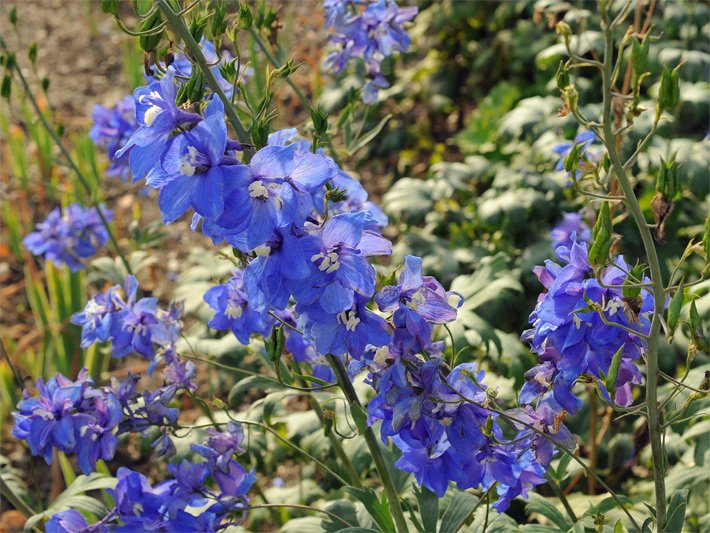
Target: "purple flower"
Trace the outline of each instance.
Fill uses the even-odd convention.
[[[153,358],[154,352],[152,341],[152,327],[159,324],[157,316],[157,298],[143,298],[136,300],[137,296],[138,284],[134,276],[128,275],[125,282],[126,301],[118,304],[120,310],[116,311],[113,317],[110,331],[112,342],[112,356],[118,358],[123,357],[130,353],[135,352],[149,359]]]
[[[35,385],[40,395],[33,397],[26,390],[13,415],[15,419],[12,435],[27,442],[33,455],[42,455],[47,463],[51,465],[54,448],[69,453],[76,453],[81,470],[87,475],[92,472],[98,459],[108,460],[113,457],[117,440],[113,430],[123,418],[122,406],[113,391],[95,388],[87,370],[83,369],[74,382],[59,374],[45,382],[40,378]]]
[[[571,247],[560,246],[556,253],[565,266],[548,261],[544,267],[534,267],[534,271],[547,291],[540,295],[535,309],[529,318],[533,328],[523,333],[523,339],[531,343],[532,351],[538,355],[540,364],[525,375],[528,383],[521,391],[520,402],[529,402],[537,395],[552,393],[556,402],[570,412],[575,412],[582,404],[571,392],[572,385],[584,373],[598,380],[608,373],[612,358],[619,348],[623,347],[621,367],[614,387],[617,391],[616,401],[624,406],[631,403],[630,384],[641,384],[641,375],[634,361],[640,358],[644,348],[640,338],[614,325],[614,323],[646,334],[650,327],[649,317],[653,309],[653,302],[650,292],[642,290],[635,309],[625,300],[621,288],[605,288],[597,280],[587,260],[587,243],[573,242]],[[613,261],[618,266],[609,266],[601,272],[602,283],[607,286],[622,286],[629,268],[621,256]],[[592,305],[603,312],[606,325]]]
[[[385,320],[374,313],[367,308],[368,299],[356,293],[353,304],[349,307],[337,313],[326,312],[317,301],[309,306],[299,306],[300,318],[305,324],[306,338],[314,341],[317,349],[320,353],[338,355],[348,353],[357,360],[365,356],[365,349],[368,345],[383,346],[389,343],[391,338],[391,331]]]
[[[134,182],[144,177],[149,176],[151,171],[159,168],[160,159],[165,150],[169,137],[178,126],[194,124],[203,119],[199,115],[184,111],[176,106],[176,89],[174,79],[174,71],[168,70],[161,80],[153,83],[146,87],[138,87],[134,92],[134,97],[136,109],[136,117],[139,127],[131,136],[123,147],[115,153],[115,157],[120,158],[129,153],[129,163]]]
[[[256,333],[264,336],[268,335],[272,323],[265,312],[255,310],[249,300],[244,287],[243,273],[240,269],[235,269],[232,276],[225,284],[214,287],[208,290],[203,297],[206,303],[217,312],[207,326],[219,330],[226,330],[230,329],[242,344],[248,344],[252,334]]]
[[[326,59],[326,67],[331,69],[335,74],[342,72],[351,60],[362,59],[366,66],[366,83],[363,98],[367,104],[376,101],[378,89],[388,87],[388,83],[380,73],[380,62],[395,52],[405,52],[410,44],[410,38],[402,26],[413,19],[417,12],[417,7],[399,8],[394,0],[369,1],[365,0],[325,0],[326,25],[334,30],[329,36],[333,50]]]
[[[117,472],[118,482],[115,489],[107,491],[115,498],[115,510],[120,520],[124,525],[122,531],[134,531],[138,528],[149,530],[154,530],[164,527],[164,514],[171,493],[175,485],[175,481],[164,482],[153,488],[145,476],[124,467],[120,467]]]
[[[135,103],[133,97],[127,96],[117,102],[113,108],[109,108],[99,105],[95,105],[92,111],[92,118],[93,122],[89,136],[96,145],[106,149],[110,161],[110,165],[107,171],[107,176],[118,176],[125,181],[129,173],[128,158],[127,154],[123,154],[122,157],[116,157],[116,152],[124,146],[137,127]]]
[[[59,265],[66,264],[73,271],[83,269],[84,265],[81,261],[96,254],[98,248],[105,246],[108,241],[108,233],[95,207],[83,209],[79,204],[72,204],[66,208],[63,213],[59,208],[52,210],[45,221],[37,225],[37,231],[29,234],[23,240],[24,246],[35,255],[41,255]],[[112,220],[112,212],[101,207],[104,217],[108,220]]]
[[[550,233],[550,238],[553,244],[553,249],[563,246],[571,248],[574,241],[581,243],[583,242],[588,243],[592,236],[590,228],[583,222],[581,214],[577,213],[564,213],[562,221],[558,225],[554,227]]]

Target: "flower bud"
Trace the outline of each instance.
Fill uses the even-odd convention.
[[[240,28],[244,30],[248,30],[252,27],[253,21],[253,16],[248,6],[240,3],[238,12],[237,17],[237,24]]]
[[[149,35],[141,35],[139,38],[139,42],[142,49],[147,52],[151,52],[157,47],[161,40],[164,32],[158,32],[160,33]],[[151,16],[144,20],[141,26],[141,31],[146,32],[158,27],[162,23],[161,12],[156,9]]]
[[[119,12],[120,0],[100,0],[100,7],[102,12],[116,16],[118,16]]]
[[[565,21],[559,21],[555,26],[556,33],[561,36],[567,38],[571,37],[572,32],[571,27]]]
[[[315,134],[318,136],[322,136],[326,134],[328,129],[328,116],[325,110],[321,106],[317,106],[310,109],[310,113],[314,128]]]
[[[646,70],[648,54],[650,45],[650,41],[646,35],[640,40],[637,38],[633,38],[632,42],[631,59],[632,70],[637,80]]]
[[[564,91],[566,87],[570,86],[570,79],[567,67],[567,64],[562,60],[559,65],[558,69],[556,73],[556,80],[557,86],[560,91]]]
[[[658,105],[659,111],[667,110],[671,110],[678,104],[680,97],[679,77],[678,74],[677,69],[671,70],[664,68],[661,79],[658,95]]]
[[[11,92],[12,81],[10,76],[7,72],[3,77],[1,86],[0,87],[0,95],[4,98],[9,99]]]

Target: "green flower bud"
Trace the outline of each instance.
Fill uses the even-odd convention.
[[[328,116],[324,109],[320,106],[310,108],[310,113],[316,136],[322,136],[326,134],[328,129]]]
[[[240,28],[244,30],[248,30],[252,27],[253,21],[253,16],[248,6],[240,3],[238,12],[237,17],[237,24]]]
[[[558,67],[556,74],[556,80],[557,86],[560,91],[564,91],[566,87],[570,86],[570,77],[568,71],[566,62],[561,61]]]
[[[116,16],[118,16],[119,12],[120,0],[100,0],[100,7],[102,12]]]
[[[664,68],[661,79],[658,95],[658,106],[660,111],[667,110],[672,110],[678,104],[680,97],[680,93],[679,78],[677,69],[671,70]]]
[[[6,73],[2,79],[2,83],[0,87],[0,95],[4,98],[9,99],[11,94],[11,90],[12,82],[10,75]]]
[[[160,33],[149,35],[141,35],[139,38],[139,43],[142,49],[147,52],[150,52],[155,50],[159,44],[162,38],[164,32],[158,32]],[[157,27],[162,23],[161,12],[156,9],[152,15],[144,20],[141,26],[141,31],[149,31]]]

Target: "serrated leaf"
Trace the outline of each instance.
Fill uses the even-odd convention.
[[[473,511],[479,502],[479,498],[471,494],[465,492],[459,491],[453,497],[442,517],[439,533],[456,533]]]

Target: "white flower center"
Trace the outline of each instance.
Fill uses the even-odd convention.
[[[580,318],[575,314],[572,316],[575,326],[576,329],[580,329],[582,322]]]
[[[243,313],[243,306],[230,302],[225,310],[225,315],[232,319],[237,319],[241,317]]]
[[[343,311],[337,315],[337,319],[338,323],[345,325],[347,331],[354,331],[361,321],[357,316],[355,310],[350,310],[348,311]]]
[[[138,503],[134,503],[133,507],[133,511],[134,515],[139,516],[144,512],[144,508],[143,508],[142,504]]]
[[[618,310],[623,308],[624,304],[621,298],[615,297],[610,300],[607,303],[605,310],[609,312],[609,316],[613,316]]]
[[[144,114],[144,121],[147,126],[151,126],[154,122],[158,115],[163,111],[160,107],[156,105],[152,105]]]
[[[88,300],[85,310],[86,314],[90,316],[94,316],[99,315],[104,313],[106,309],[104,305],[100,304],[95,300]]]
[[[337,253],[330,251],[332,252],[322,253],[316,254],[311,257],[311,261],[315,263],[319,260],[323,259],[322,260],[319,266],[319,271],[324,271],[328,274],[334,272],[339,269],[340,265],[339,261],[339,257]]]
[[[188,146],[187,153],[181,158],[180,163],[180,170],[183,175],[188,176],[193,176],[195,172],[198,165],[198,159],[199,153],[197,149],[193,146]]]
[[[411,309],[416,311],[420,306],[426,303],[426,299],[422,292],[418,292],[414,293],[411,298],[407,305]]]
[[[250,197],[255,198],[267,199],[269,197],[269,193],[268,189],[261,180],[254,180],[248,187]]]
[[[257,255],[258,256],[263,257],[267,257],[270,255],[271,249],[268,245],[264,244],[255,248],[254,251]]]

